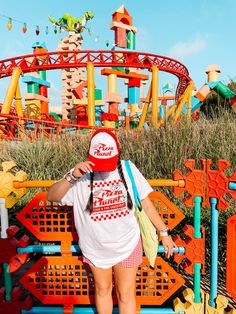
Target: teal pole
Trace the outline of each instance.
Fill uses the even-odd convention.
[[[5,286],[5,300],[7,301],[11,301],[11,294],[10,296],[12,289],[12,284],[11,275],[9,271],[9,264],[5,263],[3,265],[4,278]]]
[[[215,198],[210,198],[211,208],[211,262],[210,283],[210,293],[209,304],[212,308],[216,306],[215,301],[217,296],[218,276],[218,216],[219,214],[217,208],[217,199]]]
[[[195,196],[194,199],[194,238],[196,238],[198,239],[202,237],[201,230],[201,207],[202,197],[198,196]],[[199,303],[201,303],[202,300],[201,299],[200,285],[201,279],[201,264],[199,263],[195,263],[194,266],[194,276],[193,280],[194,296],[194,302]]]
[[[17,252],[18,254],[31,253],[61,253],[61,246],[59,245],[33,245],[22,248],[17,248]],[[71,245],[70,250],[70,252],[75,253],[81,253],[81,251],[79,245]],[[185,254],[185,248],[181,246],[180,246],[176,248],[173,248],[173,253],[184,254]],[[160,245],[159,244],[157,253],[164,253],[165,251],[163,245]]]
[[[202,300],[201,299],[200,287],[201,277],[201,267],[202,265],[198,263],[195,263],[194,266],[194,276],[193,280],[194,296],[194,302],[197,303],[201,303]]]
[[[42,313],[51,314],[63,314],[63,308],[61,307],[34,307],[29,310],[23,310],[22,309],[21,314],[44,314]],[[182,311],[176,313],[173,309],[169,308],[141,308],[140,310],[140,314],[182,314],[186,313]],[[73,310],[73,314],[93,314],[97,313],[95,309],[95,308],[90,307],[86,308],[85,307],[81,307],[79,308],[74,308]],[[113,314],[118,314],[118,308],[114,308],[113,310]]]
[[[201,207],[202,197],[196,196],[194,198],[194,237],[197,238],[201,238]]]
[[[236,190],[236,182],[229,182],[229,189],[234,190]]]

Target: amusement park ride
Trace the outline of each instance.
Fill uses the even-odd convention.
[[[140,129],[147,126],[147,113],[152,114],[148,122],[151,126],[159,127],[167,123],[173,123],[181,118],[190,120],[213,90],[223,96],[236,111],[236,95],[219,80],[219,67],[211,64],[206,70],[208,82],[193,94],[194,85],[185,66],[176,60],[155,54],[134,51],[136,30],[126,9],[122,5],[112,16],[111,28],[115,33],[115,46],[120,50],[81,50],[82,39],[81,31],[86,28],[86,22],[94,16],[89,10],[79,20],[67,14],[57,20],[50,17],[50,21],[69,31],[68,37],[62,39],[56,52],[48,52],[44,43],[36,42],[33,47],[35,53],[0,61],[0,78],[11,77],[3,104],[0,107],[0,139],[18,141],[25,139],[32,141],[42,136],[54,139],[65,133],[104,126],[108,128],[118,128],[120,103],[127,102],[125,113],[125,128]],[[78,314],[95,314],[95,300],[94,279],[90,269],[83,262],[71,206],[63,206],[47,200],[47,192],[38,192],[15,216],[21,227],[27,228],[33,239],[21,234],[18,226],[9,226],[9,217],[8,213],[31,188],[49,188],[56,181],[28,180],[25,171],[15,171],[15,161],[5,161],[1,163],[0,178],[0,280],[0,314]],[[232,202],[236,200],[236,172],[231,171],[230,177],[224,172],[229,170],[230,164],[227,160],[219,160],[217,166],[212,169],[212,160],[201,160],[200,169],[196,168],[195,161],[189,159],[184,162],[184,172],[177,168],[172,174],[172,179],[150,179],[149,183],[154,187],[171,187],[175,197],[182,197],[182,205],[192,209],[193,225],[183,223],[184,228],[176,232],[173,238],[176,245],[173,251],[173,262],[183,270],[179,274],[164,257],[164,246],[159,243],[154,267],[151,268],[145,256],[136,274],[136,290],[137,314],[236,314],[236,309],[229,307],[236,302],[236,213],[227,219],[226,278],[226,288],[223,295],[218,294],[218,283],[219,263],[219,212],[228,210]],[[148,196],[170,230],[174,230],[185,218],[184,212],[160,191],[154,191]],[[51,84],[47,81],[46,71],[60,68],[62,81],[62,117],[50,111],[48,92]],[[158,95],[158,71],[164,71],[177,76],[179,81],[175,93],[169,84],[163,87],[163,95]],[[101,68],[100,74],[107,79],[107,90],[102,97],[102,91],[95,86],[95,68]],[[208,266],[210,270],[209,288],[202,290],[206,260],[205,255],[206,247],[209,243],[210,261]],[[123,79],[128,89],[127,96],[123,98],[117,91],[117,79]],[[210,235],[202,222],[202,208],[209,211]],[[20,77],[27,87],[23,106],[19,83]],[[185,286],[185,276],[193,278],[193,291]],[[114,293],[114,313],[118,313],[117,300]],[[146,97],[143,96],[145,84],[149,84]],[[108,110],[104,113],[102,108],[106,103]],[[181,288],[182,298],[176,297],[180,292]],[[170,307],[171,296],[174,307]],[[230,305],[226,295],[231,299]]]
[[[123,5],[112,16],[112,23],[110,27],[115,32],[115,49],[109,50],[81,50],[82,39],[81,31],[86,28],[86,22],[93,17],[92,11],[87,11],[81,19],[77,19],[67,14],[57,20],[50,17],[50,21],[68,31],[68,37],[62,39],[56,52],[48,52],[44,43],[37,42],[33,45],[34,53],[0,61],[0,78],[11,77],[3,104],[0,107],[0,138],[10,140],[21,140],[25,138],[32,140],[43,134],[50,138],[56,138],[60,135],[67,132],[76,132],[76,130],[100,127],[115,128],[119,127],[119,106],[122,102],[122,95],[117,92],[117,78],[123,79],[128,88],[127,96],[123,99],[127,103],[123,127],[140,129],[149,125],[158,127],[169,121],[175,122],[181,117],[191,120],[192,115],[196,113],[210,92],[214,90],[227,99],[231,106],[236,109],[236,96],[228,87],[218,80],[220,70],[217,65],[212,65],[207,68],[208,82],[198,91],[193,96],[194,84],[189,75],[188,69],[180,62],[171,58],[150,53],[134,51],[136,44],[136,29],[132,23],[132,18]],[[48,93],[50,85],[46,78],[46,71],[60,69],[62,80],[62,118],[50,111]],[[158,96],[158,71],[164,71],[174,75],[179,79],[175,94],[169,92],[167,87],[167,93]],[[108,89],[102,98],[102,90],[95,88],[95,68],[101,68],[101,75],[107,77]],[[23,105],[19,84],[20,77],[27,86],[27,92],[24,96],[25,105]],[[143,96],[145,83],[149,85],[146,97]],[[147,115],[150,104],[151,110],[151,117],[147,124]],[[101,109],[105,104],[108,109],[106,113]],[[173,105],[167,105],[169,100],[175,101]],[[143,74],[143,69],[149,74]]]

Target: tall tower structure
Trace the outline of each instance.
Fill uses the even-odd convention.
[[[48,88],[50,88],[50,82],[47,81],[45,69],[40,71],[27,73],[22,77],[22,82],[27,83],[27,93],[24,94],[25,104],[25,116],[30,118],[41,119],[47,119],[49,114],[49,107]],[[34,54],[40,54],[38,58],[38,62],[39,64],[43,63],[46,56],[41,55],[43,52],[47,53],[47,49],[45,43],[35,42],[32,46]]]
[[[135,50],[136,44],[136,34],[137,30],[136,29],[132,24],[132,16],[130,16],[123,4],[120,8],[115,11],[112,15],[112,24],[110,25],[110,29],[115,31],[114,32],[115,36],[114,41],[115,47],[124,48]]]
[[[112,22],[109,28],[114,31],[114,50],[119,49],[125,49],[136,50],[136,37],[137,29],[133,26],[133,22],[132,17],[128,12],[123,4],[120,8],[115,11],[112,15]],[[126,83],[128,86],[128,98],[126,98],[128,103],[128,107],[125,111],[125,116],[130,117],[125,120],[130,120],[131,127],[137,126],[140,117],[142,108],[141,97],[143,93],[143,88],[146,83],[147,78],[143,79],[139,69],[131,69],[126,69],[132,74],[126,79]],[[112,103],[110,99],[107,100],[105,96],[105,100],[109,103],[110,107],[116,105],[117,109],[120,102],[117,101]],[[114,81],[120,75],[114,72],[108,77]],[[117,67],[113,70],[124,71],[125,69],[121,67]],[[137,74],[135,77],[135,71]]]
[[[76,122],[70,119],[68,113],[74,106],[74,100],[76,99],[72,92],[79,84],[86,81],[85,71],[87,70],[84,68],[70,68],[61,70],[62,86],[62,91],[61,95],[62,105],[62,119],[69,119],[71,123]],[[83,42],[83,39],[80,33],[69,32],[67,37],[63,38],[59,43],[57,49],[59,51],[67,51],[80,50]]]

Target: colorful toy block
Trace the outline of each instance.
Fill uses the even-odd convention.
[[[109,103],[113,103],[113,102],[117,103],[121,103],[122,101],[122,95],[117,93],[111,92],[106,92],[104,95],[104,101]]]
[[[201,297],[202,301],[199,303],[194,302],[194,295],[193,291],[189,288],[187,288],[182,292],[183,296],[186,301],[184,302],[181,301],[180,298],[176,298],[173,303],[175,312],[183,312],[186,314],[225,314],[227,313],[232,314],[236,314],[236,310],[234,309],[230,309],[230,311],[226,310],[228,306],[228,301],[226,297],[221,295],[218,295],[216,299],[216,308],[211,307],[208,303],[209,299],[209,295],[204,293],[205,292],[201,291]]]
[[[51,84],[48,82],[37,77],[31,76],[23,76],[22,78],[22,82],[27,83],[37,83],[37,84],[45,86],[49,88]]]
[[[141,88],[133,86],[135,87],[128,87],[128,100],[129,104],[139,104],[140,102],[140,89]]]
[[[15,162],[11,161],[6,162],[2,162],[2,171],[0,171],[0,198],[4,198],[6,203],[6,205],[5,203],[6,208],[12,208],[18,201],[27,191],[27,189],[25,188],[15,189],[13,186],[13,181],[17,181],[22,182],[26,180],[27,178],[27,174],[23,171],[18,171],[14,175],[12,171],[16,166]]]
[[[201,238],[195,238],[194,235],[194,230],[193,226],[189,225],[186,225],[183,229],[184,234],[186,235],[186,239],[184,240],[183,241],[179,235],[175,235],[173,238],[177,246],[181,246],[185,247],[185,254],[179,255],[174,254],[174,261],[180,264],[184,261],[183,267],[186,272],[190,274],[194,274],[194,269],[193,267],[195,263],[200,264],[202,265],[201,270],[203,274],[205,271],[205,230],[202,226],[201,230],[202,236]]]
[[[185,187],[174,187],[173,191],[176,196],[180,196],[184,191],[187,191],[189,195],[184,200],[185,205],[191,207],[194,205],[193,200],[194,196],[200,196],[204,199],[202,205],[208,208],[210,207],[210,198],[215,198],[218,200],[217,204],[217,208],[222,210],[227,209],[230,204],[231,203],[224,198],[225,194],[231,195],[233,199],[236,199],[236,191],[229,188],[229,182],[236,182],[236,171],[232,176],[227,178],[223,171],[230,166],[229,162],[225,160],[218,160],[218,166],[219,170],[211,170],[210,168],[212,161],[210,160],[201,160],[201,169],[194,169],[195,161],[193,160],[188,160],[183,164],[189,170],[187,174],[183,175],[178,169],[173,172],[173,179],[178,180],[180,179],[185,180]]]

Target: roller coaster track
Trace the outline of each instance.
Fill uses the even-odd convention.
[[[146,69],[150,70],[155,65],[160,71],[164,71],[177,76],[179,80],[176,92],[176,98],[179,98],[185,91],[190,80],[189,73],[186,67],[178,61],[161,55],[140,52],[126,51],[113,51],[106,50],[102,51],[90,50],[79,50],[77,51],[61,51],[38,54],[32,54],[15,57],[8,59],[0,60],[0,78],[11,76],[12,72],[15,67],[20,67],[22,71],[22,74],[41,70],[49,70],[71,68],[86,67],[87,62],[93,62],[95,67],[122,67]]]

